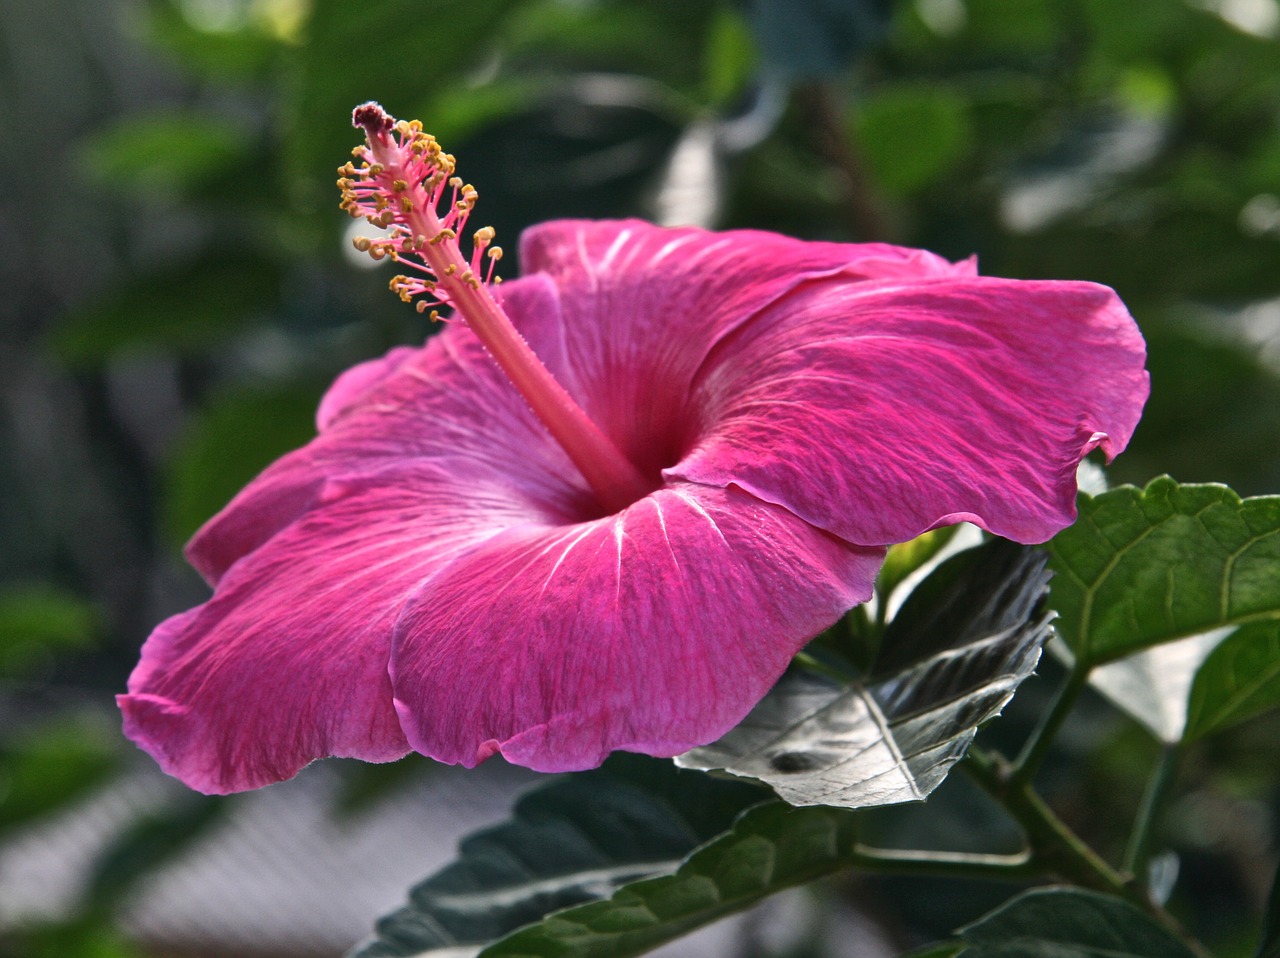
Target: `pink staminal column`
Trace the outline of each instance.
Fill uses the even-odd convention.
[[[397,121],[372,101],[354,109],[353,125],[365,132],[367,145],[355,148],[353,155],[364,162],[358,167],[349,162],[339,169],[343,209],[389,231],[384,239],[357,238],[355,246],[379,260],[386,255],[416,271],[417,276],[395,276],[390,287],[407,303],[417,299],[419,313],[434,305],[448,305],[466,322],[586,479],[604,509],[615,513],[650,492],[658,483],[645,478],[564,389],[526,343],[487,288],[502,249],[490,245],[495,232],[488,226],[475,231],[473,256],[467,261],[457,242],[478,196],[476,190],[454,175],[455,161],[417,122]],[[442,216],[439,206],[447,188],[451,193],[447,210]],[[488,273],[482,278],[482,258],[489,258]]]

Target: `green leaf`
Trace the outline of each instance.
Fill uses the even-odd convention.
[[[408,906],[378,921],[376,938],[354,953],[360,958],[454,953],[449,949],[485,944],[560,908],[606,896],[617,887],[641,877],[674,870],[684,856],[701,843],[727,829],[739,811],[767,797],[761,788],[678,770],[668,762],[618,754],[598,770],[562,778],[527,795],[516,804],[513,821],[468,838],[461,844],[458,861],[412,889]]]
[[[1089,676],[1090,683],[1118,708],[1130,715],[1167,745],[1182,741],[1187,725],[1189,696],[1198,671],[1215,648],[1234,630],[1228,627],[1152,647],[1094,669]]]
[[[1280,868],[1278,866],[1273,882],[1264,918],[1264,924],[1258,950],[1254,958],[1280,958]]]
[[[934,85],[912,83],[875,91],[859,104],[853,127],[858,147],[879,184],[887,190],[899,194],[907,194],[929,185],[955,166],[968,152],[974,139],[966,101],[953,91]]]
[[[181,543],[191,536],[201,524],[227,503],[248,481],[280,455],[309,441],[315,434],[315,412],[325,384],[306,378],[296,381],[244,388],[223,394],[191,423],[180,441],[166,477],[165,502],[166,526],[173,542]]]
[[[726,8],[721,8],[712,21],[706,45],[704,86],[707,99],[715,106],[728,105],[745,87],[756,66],[757,52],[745,23],[740,16]]]
[[[98,614],[92,605],[74,594],[45,584],[8,585],[0,589],[0,674],[14,675],[26,671],[34,664],[48,659],[54,651],[87,647],[96,638],[100,625]]]
[[[148,114],[118,122],[90,140],[85,149],[84,159],[95,177],[129,193],[148,195],[185,192],[207,183],[214,177],[247,158],[251,149],[250,137],[243,129],[220,116],[191,113]]]
[[[219,822],[234,800],[221,796],[213,797],[186,792],[177,801],[162,809],[139,818],[114,837],[96,861],[86,887],[86,901],[92,908],[109,910],[127,898],[139,882],[144,881],[164,863],[175,860]]]
[[[908,577],[934,558],[952,540],[959,525],[952,525],[933,530],[906,542],[893,545],[889,549],[876,581],[877,595],[880,601],[886,601]]]
[[[804,883],[845,867],[855,841],[856,814],[848,810],[822,807],[797,809],[776,801],[746,812],[730,831],[694,852],[673,874],[625,885],[608,899],[561,911],[482,950],[481,958],[527,958],[550,955],[560,958],[621,958],[638,955],[711,922],[744,909],[780,890]]]
[[[1227,626],[1280,619],[1280,496],[1240,499],[1231,489],[1217,484],[1183,485],[1163,476],[1142,489],[1124,486],[1095,497],[1081,496],[1079,521],[1050,541],[1055,571],[1050,604],[1062,615],[1057,629],[1085,666],[1096,666],[1148,647]]]
[[[961,958],[1193,958],[1193,953],[1171,933],[1135,907],[1118,898],[1084,890],[1048,888],[1025,892],[958,932],[968,945]]]
[[[51,345],[61,360],[74,367],[99,365],[127,350],[163,349],[197,354],[224,340],[273,307],[279,298],[280,277],[278,268],[260,258],[239,253],[217,254],[154,274],[137,276],[64,316]]]
[[[790,671],[740,725],[716,742],[678,756],[677,763],[685,767],[728,772],[765,781],[792,805],[831,805],[854,808],[924,800],[965,753],[979,726],[995,717],[1035,666],[1051,620],[1039,611],[1047,588],[1046,555],[995,540],[949,559],[912,596],[886,634],[883,656],[893,667],[876,671],[871,682],[847,682],[798,670]],[[898,650],[905,648],[923,657],[901,662]],[[935,577],[946,585],[929,586]]]
[[[1185,738],[1191,741],[1239,723],[1280,705],[1280,623],[1261,623],[1241,628],[1215,648],[1198,671],[1191,689]]]
[[[0,743],[0,833],[53,812],[82,798],[115,774],[121,756],[118,730],[107,731],[99,723],[63,718],[59,718]]]

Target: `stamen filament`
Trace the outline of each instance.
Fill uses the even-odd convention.
[[[356,241],[372,255],[383,253],[411,266],[404,245],[421,257],[436,282],[398,277],[391,285],[408,302],[415,293],[429,292],[437,301],[450,305],[463,318],[582,474],[604,508],[616,512],[644,496],[654,488],[558,382],[524,340],[487,288],[501,251],[496,246],[489,251],[488,275],[481,280],[481,257],[494,234],[488,226],[477,232],[475,251],[470,261],[462,255],[457,239],[476,201],[476,190],[451,174],[454,161],[446,154],[439,154],[435,141],[421,135],[421,125],[397,123],[375,103],[356,108],[352,122],[367,135],[366,167],[356,170],[350,164],[342,169],[343,209],[394,230],[387,240]],[[434,149],[440,157],[434,173],[424,176],[421,155]],[[442,218],[436,209],[447,182],[452,191],[448,211]]]

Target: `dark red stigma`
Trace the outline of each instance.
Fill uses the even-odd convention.
[[[353,126],[364,129],[370,137],[386,134],[392,130],[395,120],[378,104],[372,100],[355,108],[352,115]]]

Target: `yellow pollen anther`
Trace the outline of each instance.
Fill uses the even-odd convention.
[[[487,255],[491,260],[498,261],[502,259],[503,253],[502,247],[498,246],[494,246],[487,251]]]
[[[402,193],[408,190],[408,182],[402,179],[396,179],[393,183],[393,190],[398,193]]]
[[[355,236],[352,241],[355,248],[362,252],[369,252],[372,246],[372,242],[369,237],[361,236]]]
[[[452,276],[456,273],[457,269],[457,265],[452,263],[447,265],[444,271],[444,275],[448,276]]]
[[[457,234],[452,228],[444,228],[429,240],[430,245],[435,246],[446,240],[456,239]]]
[[[487,246],[494,238],[497,232],[490,226],[480,227],[474,234],[473,240],[476,245],[482,247]]]

